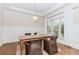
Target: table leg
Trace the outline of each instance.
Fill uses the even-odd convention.
[[[22,54],[22,48],[23,50],[22,46],[22,42],[20,40],[20,46],[21,56]]]
[[[42,39],[42,53],[44,49],[44,41]]]

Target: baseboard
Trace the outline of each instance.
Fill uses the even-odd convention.
[[[11,43],[18,42],[20,41],[12,41],[10,42],[4,42],[3,44]]]
[[[64,45],[69,46],[72,48],[79,50],[79,47],[77,47],[72,44],[68,42],[62,41],[58,41],[56,42]]]
[[[4,43],[0,43],[0,48],[3,44]]]
[[[16,42],[20,42],[18,40],[17,41],[13,41],[7,42],[9,41],[5,42],[2,42],[0,45],[0,47],[4,44]]]
[[[0,44],[0,48],[2,45],[3,44]]]

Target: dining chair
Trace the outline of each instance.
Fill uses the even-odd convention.
[[[50,55],[52,55],[58,52],[57,43],[56,45],[57,36],[53,36],[50,38],[46,38],[48,39],[44,40],[44,50]]]
[[[25,33],[25,35],[31,35],[31,33]]]
[[[39,33],[34,33],[34,35],[37,35]]]
[[[25,44],[26,48],[25,49],[25,54],[28,55],[42,55],[42,40],[33,40],[35,41],[30,41]]]

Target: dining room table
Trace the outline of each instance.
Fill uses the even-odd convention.
[[[53,37],[57,37],[58,36],[54,36],[45,34],[40,34],[42,35],[29,35],[23,36],[19,36],[20,42],[20,46],[21,54],[22,56],[23,46],[25,42],[26,44],[29,40],[29,43],[31,41],[42,40],[42,50],[44,50],[44,40],[48,40],[49,41],[53,39]]]

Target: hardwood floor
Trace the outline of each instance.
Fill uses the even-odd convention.
[[[15,55],[16,53],[16,48],[18,44],[19,43],[13,42],[15,43],[9,43],[5,44],[0,47],[0,55]],[[77,50],[68,46],[67,46],[57,43],[57,45],[59,49],[58,48],[59,52],[54,55],[79,55],[79,50]]]
[[[58,43],[57,45],[60,50],[57,54],[54,55],[79,55],[79,50],[73,48],[68,46],[64,45]]]
[[[0,47],[0,55],[15,55],[16,53],[16,45],[17,47],[18,43],[13,42],[15,43],[9,43],[5,44]]]

